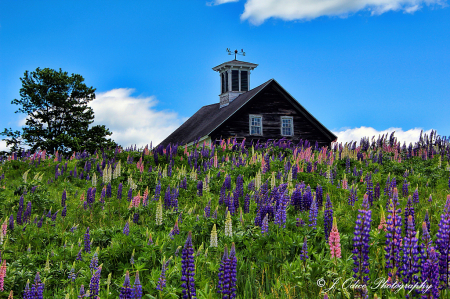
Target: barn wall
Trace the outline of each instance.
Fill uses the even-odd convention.
[[[272,84],[260,92],[243,107],[220,126],[211,134],[212,140],[231,137],[237,137],[238,141],[246,137],[246,143],[255,142],[259,139],[262,142],[268,139],[281,139],[281,116],[292,116],[294,127],[294,137],[284,137],[297,142],[301,139],[310,141],[312,145],[318,140],[320,146],[330,145],[332,141],[299,112],[291,104]],[[262,115],[263,136],[258,136],[250,135],[249,126],[249,114]]]

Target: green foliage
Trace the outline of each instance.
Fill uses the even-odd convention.
[[[115,147],[116,143],[104,137],[111,135],[110,131],[103,126],[96,125],[89,129],[89,125],[93,123],[94,112],[87,104],[95,98],[95,89],[86,85],[82,76],[77,74],[69,75],[61,70],[57,71],[47,68],[42,69],[38,68],[31,72],[26,71],[21,79],[22,85],[20,92],[21,99],[15,99],[10,103],[21,106],[15,113],[23,113],[28,115],[26,125],[23,129],[23,135],[18,131],[13,132],[10,128],[3,131],[0,135],[10,137],[5,139],[7,146],[12,145],[11,152],[16,152],[22,149],[21,145],[28,145],[34,153],[37,149],[45,150],[52,155],[57,151],[65,153],[84,149],[91,152],[98,148]]]

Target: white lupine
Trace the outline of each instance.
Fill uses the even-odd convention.
[[[40,172],[39,172],[34,176],[33,180],[36,181],[39,179]]]
[[[156,224],[158,225],[162,225],[163,220],[162,216],[163,218],[162,205],[161,198],[160,198],[157,204],[156,213]]]
[[[211,232],[210,247],[218,247],[217,232],[216,228],[216,224],[215,223]]]
[[[92,186],[96,186],[97,184],[97,179],[95,171],[92,178]]]
[[[225,225],[225,236],[232,237],[232,222],[230,212],[228,211],[226,220]]]
[[[23,175],[24,182],[26,183],[27,179],[27,176],[29,172],[31,169],[28,169]]]
[[[275,172],[272,172],[271,181],[271,186],[272,190],[274,188],[276,184],[275,177]]]

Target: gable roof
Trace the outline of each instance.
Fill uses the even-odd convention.
[[[271,84],[274,84],[284,95],[287,99],[304,117],[310,121],[323,133],[332,141],[338,138],[315,118],[297,101],[274,79],[271,79],[266,82],[238,96],[226,107],[220,108],[220,103],[217,103],[205,106],[201,108],[163,141],[159,144],[166,145],[170,143],[174,144],[183,145],[191,142],[206,135],[210,135],[215,130],[223,123],[234,114],[255,96],[265,88]]]

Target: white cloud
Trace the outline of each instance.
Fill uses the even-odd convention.
[[[373,135],[377,141],[379,135],[380,136],[387,133],[390,134],[395,131],[394,135],[397,139],[397,142],[401,141],[402,146],[404,141],[406,144],[418,142],[420,136],[421,128],[416,128],[405,131],[401,128],[389,128],[385,130],[379,131],[371,127],[366,127],[362,126],[362,127],[350,129],[342,129],[338,131],[332,131],[338,138],[338,142],[347,143],[345,142],[357,141],[358,145],[362,137],[369,137],[369,140],[371,143]],[[423,132],[429,136],[431,132],[431,129]]]
[[[207,4],[208,6],[217,5],[228,3],[234,2],[238,2],[240,0],[213,0],[215,1],[207,2]]]
[[[157,145],[183,123],[187,118],[180,117],[176,112],[155,109],[158,102],[154,96],[146,97],[132,96],[135,90],[128,88],[120,88],[100,93],[96,93],[96,98],[88,104],[94,111],[94,122],[90,126],[101,125],[105,125],[113,134],[107,137],[110,138],[123,147],[135,146],[142,147],[152,142],[153,146]],[[6,146],[6,142],[2,141],[0,135],[0,151],[4,150],[10,151]],[[20,127],[25,126],[26,117],[17,121]]]
[[[116,142],[124,147],[128,147],[135,144],[139,147],[143,147],[152,141],[153,146],[158,144],[183,123],[186,119],[179,116],[177,113],[169,111],[161,111],[154,109],[158,102],[154,96],[146,97],[133,97],[134,89],[124,88],[120,88],[96,94],[96,99],[89,103],[94,111],[95,121],[92,125],[105,125],[113,134],[109,137]]]
[[[421,8],[421,4],[431,5],[435,4],[439,5],[446,6],[446,0],[247,0],[244,11],[240,19],[247,20],[256,25],[263,23],[267,19],[272,18],[279,18],[286,21],[299,20],[310,20],[322,16],[334,16],[345,17],[352,13],[363,10],[370,11],[371,15],[379,15],[388,11],[397,11],[401,10],[407,13],[412,13]],[[216,4],[231,2],[228,0],[216,0]]]

